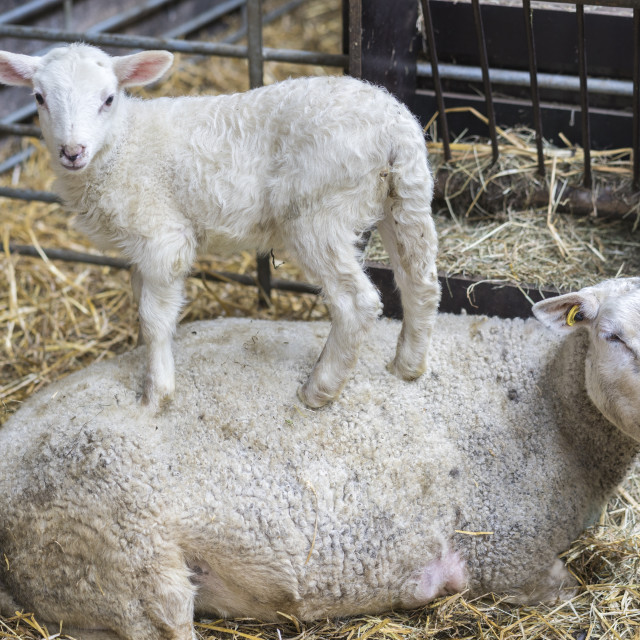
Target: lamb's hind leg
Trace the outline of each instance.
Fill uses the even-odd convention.
[[[298,251],[299,260],[304,268],[319,279],[322,286],[323,294],[331,315],[332,323],[326,344],[308,379],[298,391],[299,396],[306,405],[313,408],[321,407],[337,397],[356,363],[360,345],[382,309],[378,293],[364,272],[356,257],[354,244],[345,240],[338,245],[320,242],[315,238],[313,256]]]
[[[378,229],[388,254],[401,295],[403,311],[403,323],[397,346],[395,358],[389,365],[390,371],[402,379],[413,380],[425,372],[427,355],[440,297],[440,289],[438,281],[435,260],[437,249],[437,236],[428,205],[421,215],[407,215],[400,208],[401,202],[392,200],[387,215],[378,225]]]

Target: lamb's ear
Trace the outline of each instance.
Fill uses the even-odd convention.
[[[114,58],[114,70],[121,87],[139,86],[148,84],[157,80],[169,69],[173,61],[173,54],[167,51],[144,51],[138,53]]]
[[[41,59],[40,57],[31,56],[0,51],[0,82],[7,85],[16,86],[32,86],[32,79],[39,67]]]
[[[532,312],[539,321],[546,326],[557,331],[570,330],[589,324],[596,318],[599,307],[599,300],[593,292],[587,288],[578,292],[566,294],[541,301],[533,305]]]

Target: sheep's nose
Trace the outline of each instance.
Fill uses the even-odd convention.
[[[64,145],[61,150],[61,155],[64,155],[70,162],[74,162],[76,159],[82,155],[86,148],[84,145]]]

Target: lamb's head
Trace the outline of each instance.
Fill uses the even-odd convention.
[[[556,330],[567,332],[583,328],[588,331],[590,340],[586,360],[585,378],[587,391],[592,401],[605,416],[626,434],[640,442],[640,278],[608,280],[580,291],[539,302],[533,306],[534,315],[545,325]]]
[[[108,140],[118,116],[118,107],[125,87],[148,84],[158,79],[171,66],[173,55],[165,51],[147,51],[125,56],[112,57],[95,47],[81,43],[53,49],[42,57],[0,52],[0,82],[10,85],[31,87],[37,104],[43,136],[55,163],[70,171],[82,171]]]

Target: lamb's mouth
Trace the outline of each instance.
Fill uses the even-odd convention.
[[[79,171],[87,167],[87,162],[83,160],[80,161],[76,161],[72,163],[65,162],[65,160],[61,158],[61,165],[66,169],[70,171]]]

